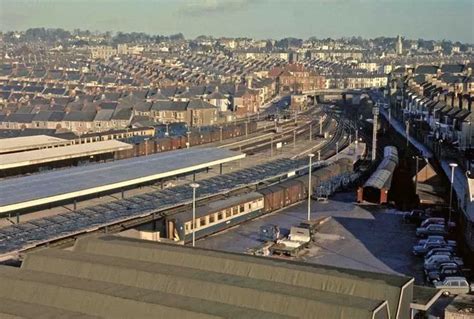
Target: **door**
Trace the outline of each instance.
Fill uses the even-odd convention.
[[[176,233],[175,220],[168,220],[167,223],[167,238],[173,240],[175,240]]]

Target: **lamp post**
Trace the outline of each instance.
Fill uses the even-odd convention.
[[[164,124],[166,125],[166,129],[165,136],[168,137],[169,135],[169,123]]]
[[[406,146],[408,149],[409,145],[409,141],[410,127],[410,123],[409,118],[406,122]]]
[[[323,121],[322,116],[319,116],[319,135],[322,136],[322,127]]]
[[[296,148],[296,127],[293,131],[293,148]]]
[[[149,155],[148,154],[148,142],[149,138],[144,138],[145,148],[145,156]]]
[[[418,180],[419,164],[419,156],[416,156],[412,157],[416,160],[416,164],[415,181],[415,195],[417,194],[418,186]]]
[[[459,165],[456,163],[450,163],[449,165],[451,168],[451,181],[450,192],[449,207],[448,224],[448,226],[451,221],[452,207],[453,186],[454,180],[454,174],[455,168]]]
[[[187,135],[187,141],[186,145],[188,149],[190,146],[190,137],[191,131],[188,130],[186,133]]]
[[[308,155],[309,159],[308,174],[309,172],[308,189],[308,204],[307,219],[309,222],[311,215],[311,203],[312,189],[311,182],[312,164],[312,159],[314,156],[315,155],[311,153],[309,154]]]
[[[195,236],[196,220],[195,216],[196,212],[196,190],[199,186],[199,184],[195,183],[191,183],[190,186],[192,187],[193,191],[192,210],[192,246],[195,247]]]

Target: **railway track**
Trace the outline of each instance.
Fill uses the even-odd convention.
[[[301,138],[309,136],[310,126],[312,126],[312,138],[315,138],[319,136],[319,121],[313,121],[306,123],[299,127],[295,127],[287,130],[279,134],[273,134],[266,137],[255,142],[248,143],[231,148],[233,150],[238,150],[247,154],[250,155],[267,150],[272,147],[272,144],[281,143],[287,143],[292,142],[296,136],[296,140],[301,140]],[[331,120],[326,117],[323,122],[323,131],[328,131],[331,124]]]

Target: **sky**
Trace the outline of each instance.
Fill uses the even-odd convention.
[[[167,35],[181,32],[188,38],[204,35],[237,37],[241,36],[262,39],[280,39],[286,37],[307,38],[313,36],[319,38],[361,36],[365,38],[400,35],[407,38],[416,39],[448,40],[474,43],[474,0],[0,0],[0,31],[24,30],[34,27],[62,28],[72,30],[77,28],[95,31],[131,32],[133,31]]]

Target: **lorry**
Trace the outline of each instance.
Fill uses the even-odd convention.
[[[299,252],[305,248],[308,248],[311,241],[310,230],[307,228],[296,227],[292,226],[290,230],[288,237],[280,240],[277,240],[276,244],[272,245],[269,249],[272,254],[280,255],[284,255],[294,257],[298,256]]]

